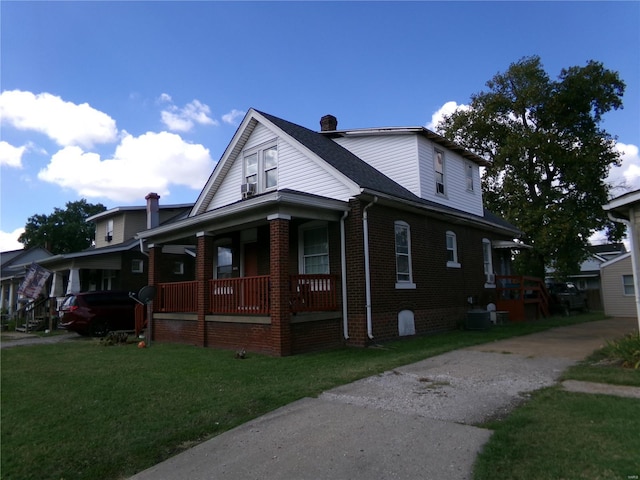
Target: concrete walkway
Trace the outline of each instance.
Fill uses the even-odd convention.
[[[555,383],[564,369],[587,356],[610,339],[619,338],[638,329],[636,319],[612,319],[558,328],[540,333],[451,352],[330,390],[315,398],[306,398],[235,428],[134,476],[132,480],[268,479],[297,480],[375,480],[418,478],[427,479],[471,479],[474,459],[490,437],[491,431],[473,426],[488,419],[506,415],[533,391]]]

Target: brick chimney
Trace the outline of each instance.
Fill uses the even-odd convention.
[[[332,115],[324,115],[320,120],[321,131],[333,131],[337,130],[337,126],[338,122],[336,117]]]
[[[156,228],[159,224],[159,202],[160,196],[156,193],[150,192],[145,198],[147,202],[147,229]]]

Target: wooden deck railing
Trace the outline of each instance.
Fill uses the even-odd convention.
[[[541,316],[545,317],[549,316],[549,296],[544,283],[542,279],[535,277],[525,276],[506,275],[502,276],[496,276],[497,309],[509,312],[510,319],[517,321],[522,321],[526,319],[526,305],[534,304],[536,308],[536,317]]]
[[[339,309],[338,303],[337,290],[339,284],[337,275],[321,274],[303,274],[299,275],[292,275],[290,283],[291,287],[291,312],[318,311],[331,311]]]
[[[154,310],[157,312],[188,313],[197,312],[197,281],[182,282],[162,283],[157,285],[156,297],[154,301]]]
[[[259,276],[209,280],[210,298],[209,313],[258,314],[270,314],[269,289],[269,275]]]
[[[209,297],[208,314],[241,314],[270,315],[270,275],[208,280]],[[290,280],[290,304],[292,312],[330,311],[339,310],[337,290],[339,286],[338,276],[332,275],[291,275]],[[197,296],[198,285],[196,281],[163,283],[157,284],[157,294],[153,304],[155,312],[188,313],[197,312]]]

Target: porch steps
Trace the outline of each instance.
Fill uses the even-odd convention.
[[[45,330],[47,321],[46,317],[38,317],[32,320],[27,323],[22,324],[22,326],[16,326],[15,331],[25,333],[35,331]]]

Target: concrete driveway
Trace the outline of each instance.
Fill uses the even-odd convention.
[[[417,478],[446,480],[471,478],[474,459],[492,433],[488,430],[473,426],[490,418],[505,415],[535,390],[555,383],[563,370],[601,346],[608,339],[618,338],[637,329],[636,319],[614,319],[558,328],[540,333],[451,352],[330,390],[315,398],[305,398],[218,436],[132,477],[137,480],[264,479],[356,480]]]

